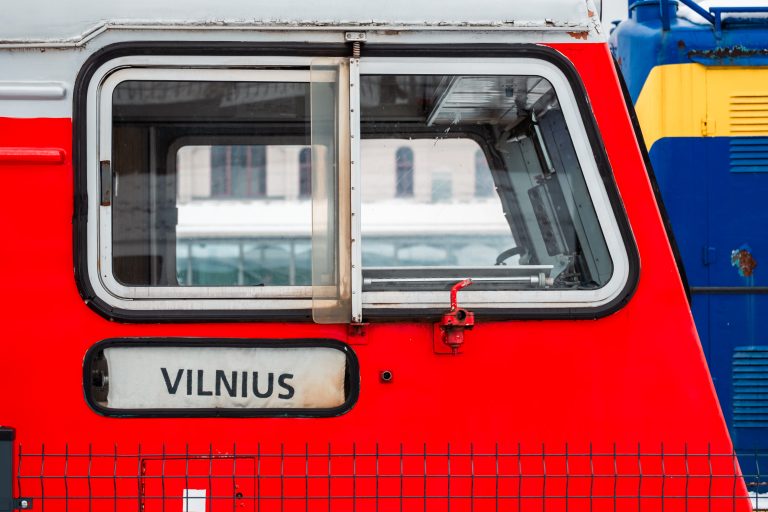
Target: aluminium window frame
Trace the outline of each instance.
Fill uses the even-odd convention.
[[[473,291],[471,287],[461,291],[461,302],[463,307],[483,312],[555,308],[593,310],[611,303],[620,297],[630,282],[632,272],[628,245],[611,204],[585,124],[582,111],[571,84],[563,71],[554,64],[543,59],[527,57],[490,58],[442,57],[403,57],[366,57],[361,60],[360,75],[428,75],[539,76],[548,80],[553,87],[564,116],[599,225],[613,264],[613,271],[608,283],[599,288],[586,290],[505,290]],[[361,291],[363,316],[398,315],[402,311],[448,309],[448,291],[403,291]],[[353,233],[354,239],[360,239],[360,232]]]
[[[94,148],[97,141],[98,114],[92,101],[107,74],[123,67],[137,67],[173,69],[244,68],[263,66],[309,68],[315,59],[349,56],[349,46],[342,43],[265,42],[257,44],[218,42],[204,44],[198,41],[165,41],[161,42],[126,42],[109,45],[88,58],[78,74],[74,89],[73,156],[75,190],[73,223],[75,279],[79,293],[88,306],[104,318],[125,322],[279,321],[311,321],[311,299],[256,300],[188,299],[168,301],[154,300],[117,300],[98,286],[100,280],[92,275],[94,245],[91,227],[94,219],[93,194],[87,186],[93,175]],[[629,275],[623,290],[612,300],[597,306],[557,303],[534,307],[480,308],[474,310],[479,318],[498,320],[527,319],[595,319],[614,313],[629,301],[636,288],[640,272],[640,263],[637,248],[584,85],[575,66],[558,51],[543,45],[514,43],[446,45],[442,44],[369,44],[362,47],[365,62],[380,57],[411,61],[415,58],[465,60],[476,61],[478,56],[493,61],[508,59],[532,58],[552,65],[563,74],[571,89],[609,200],[608,206],[617,221],[629,262]],[[446,311],[447,297],[433,305],[419,304],[417,312],[367,303],[365,320],[433,320]],[[359,69],[359,61],[352,59],[352,79]],[[361,174],[353,169],[353,187]],[[351,277],[359,281],[362,274],[353,271]],[[352,192],[353,201],[359,191],[359,182]],[[352,168],[360,164],[353,153]],[[353,296],[353,302],[361,302],[361,296]],[[359,150],[359,144],[352,144],[352,151]],[[462,304],[469,289],[461,294]],[[350,119],[360,114],[356,108]]]
[[[87,95],[87,125],[86,184],[88,201],[87,232],[87,271],[89,282],[96,297],[111,307],[134,311],[156,311],[179,310],[194,313],[209,310],[251,311],[256,310],[309,310],[311,306],[312,288],[307,286],[131,286],[120,283],[112,273],[112,204],[105,206],[100,205],[100,184],[99,162],[112,160],[112,96],[115,88],[124,81],[174,81],[279,82],[297,82],[311,84],[310,64],[317,59],[302,57],[182,57],[139,56],[120,58],[108,61],[95,72],[89,83]],[[260,69],[265,67],[282,69]]]

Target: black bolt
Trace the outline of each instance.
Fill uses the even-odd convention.
[[[388,370],[382,370],[380,374],[380,380],[385,383],[388,383],[392,381],[393,377],[392,371]]]

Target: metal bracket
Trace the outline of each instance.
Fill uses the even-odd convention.
[[[345,32],[345,40],[352,43],[352,57],[355,59],[359,59],[361,54],[361,45],[365,42],[367,37],[365,32]]]
[[[345,40],[348,42],[362,42],[366,41],[366,32],[345,32]]]
[[[475,326],[474,313],[463,308],[460,308],[458,302],[458,293],[461,289],[465,288],[473,283],[472,279],[466,278],[453,285],[450,292],[450,310],[442,318],[438,325],[440,332],[439,337],[435,334],[433,344],[436,353],[448,353],[455,355],[459,354],[464,342],[464,335],[466,330],[470,330]],[[438,347],[441,343],[442,347]],[[449,349],[449,352],[444,349]],[[437,335],[437,328],[435,330]]]

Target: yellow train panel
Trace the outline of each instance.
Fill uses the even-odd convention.
[[[649,148],[659,139],[669,137],[733,136],[768,136],[768,67],[709,67],[699,64],[672,64],[653,68],[638,98],[636,109],[646,143]]]

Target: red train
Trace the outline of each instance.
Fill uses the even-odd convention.
[[[0,445],[0,510],[278,511],[469,510],[751,510],[700,345],[631,112],[591,1],[445,3],[439,10],[426,5],[333,3],[209,5],[136,2],[129,8],[83,1],[79,5],[8,6],[0,44],[0,171],[2,175],[4,323]]]

